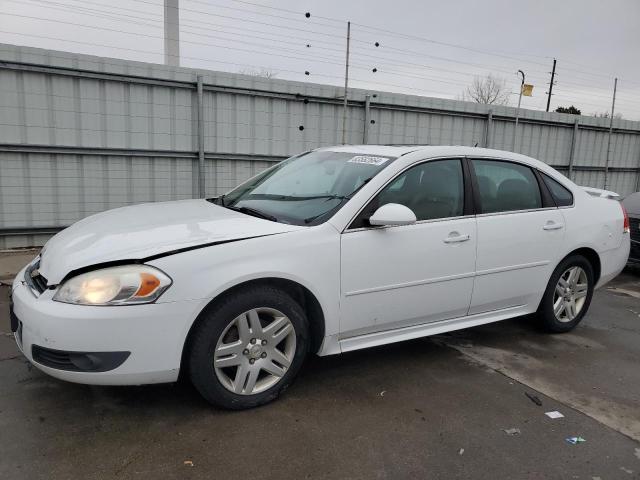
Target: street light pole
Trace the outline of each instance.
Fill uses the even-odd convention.
[[[516,142],[518,125],[519,115],[524,84],[525,82],[525,74],[522,70],[518,70],[518,72],[522,77],[519,95],[518,106],[516,111],[515,122],[512,150],[515,152],[516,148]]]
[[[342,137],[342,144],[346,144],[346,129],[347,125],[348,93],[348,85],[349,65],[350,43],[350,20],[347,24],[347,37],[346,50],[345,73],[344,100],[343,101],[343,114]]]
[[[557,61],[554,57],[553,64],[551,75],[551,82],[550,80],[548,95],[546,108],[546,112],[549,112],[550,104],[554,82],[556,66]]]
[[[617,85],[618,78],[614,78],[614,84],[613,95],[611,111],[610,120],[607,143],[607,148],[605,164],[604,179],[604,189],[606,190],[608,186],[609,160],[610,157],[611,141],[613,127],[613,123],[615,108]]]

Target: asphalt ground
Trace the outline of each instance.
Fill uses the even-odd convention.
[[[230,412],[213,409],[186,383],[133,387],[104,387],[77,385],[50,378],[29,365],[16,348],[9,328],[7,286],[0,286],[0,479],[127,479],[131,478],[260,479],[356,479],[635,479],[640,478],[640,271],[629,271],[595,294],[588,316],[573,333],[552,336],[538,330],[534,317],[525,317],[433,337],[329,357],[310,357],[295,384],[275,403],[250,411]],[[565,417],[551,420],[544,413],[557,410]],[[573,445],[566,438],[580,436],[587,441]],[[518,434],[505,433],[518,428]]]

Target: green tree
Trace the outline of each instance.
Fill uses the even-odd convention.
[[[559,106],[555,111],[555,112],[568,114],[581,115],[581,110],[580,110],[572,105],[569,107],[565,107]]]

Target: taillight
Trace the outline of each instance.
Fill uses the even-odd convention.
[[[623,204],[621,203],[620,203],[623,213],[623,219],[624,217],[623,224],[623,233],[630,233],[630,222],[628,214]]]

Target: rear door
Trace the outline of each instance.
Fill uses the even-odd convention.
[[[547,190],[534,170],[526,165],[508,161],[488,159],[472,159],[470,163],[475,174],[478,242],[476,272],[473,294],[469,311],[470,315],[513,307],[532,306],[537,303],[545,289],[550,275],[558,261],[565,232],[564,219]]]

